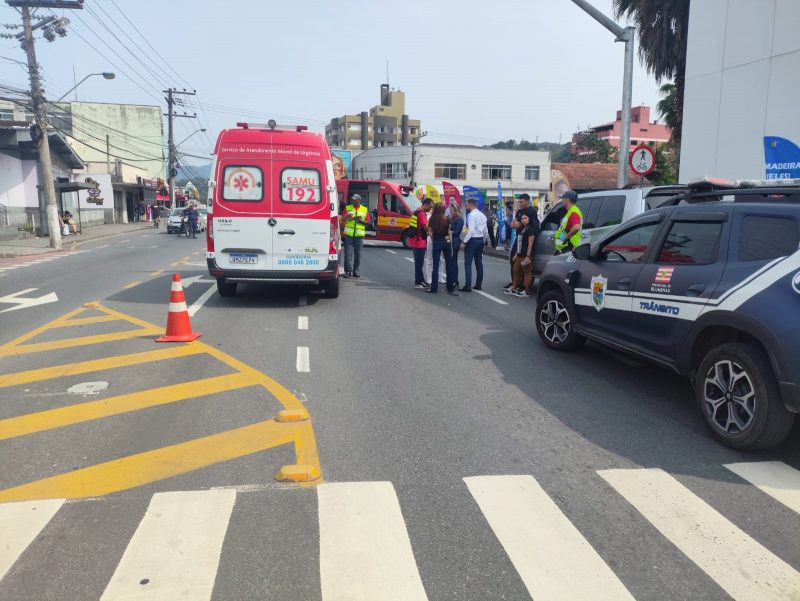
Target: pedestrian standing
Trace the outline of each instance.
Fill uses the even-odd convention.
[[[433,245],[431,237],[428,235],[426,242],[426,251],[424,261],[424,275],[425,281],[429,283],[433,282]],[[447,280],[446,267],[442,262],[438,274],[438,282],[441,284],[445,284]],[[428,222],[430,221],[434,207],[439,203],[433,203],[427,212]]]
[[[519,231],[516,238],[516,251],[514,258],[512,287],[504,292],[522,298],[527,298],[531,296],[531,289],[533,281],[533,254],[536,237],[539,233],[538,220],[531,221],[530,212],[523,212],[520,217],[522,227]]]
[[[496,227],[496,219],[494,214],[488,205],[487,205],[483,212],[487,219],[487,228],[489,236],[489,240],[492,248],[497,248],[497,234],[495,233]]]
[[[461,239],[465,224],[459,206],[452,202],[449,208],[450,212],[450,234],[452,250],[451,267],[451,275],[457,288],[459,285],[458,257],[461,246]]]
[[[345,224],[344,231],[345,263],[345,278],[359,278],[360,257],[366,230],[366,225],[369,221],[369,216],[367,208],[361,204],[361,197],[358,193],[351,196],[351,204],[346,206],[343,220]]]
[[[194,205],[191,202],[185,212],[185,216],[187,220],[186,229],[186,233],[185,231],[187,237],[196,238],[197,227],[198,219],[199,215]]]
[[[518,208],[509,226],[513,233],[514,243],[510,245],[509,258],[509,267],[511,275],[511,281],[503,287],[503,291],[507,293],[514,288],[514,271],[515,259],[519,246],[517,239],[523,228],[521,218],[522,214],[527,214],[531,225],[538,229],[539,223],[536,209],[530,206],[530,196],[526,193],[522,193],[516,201]]]
[[[581,211],[577,204],[578,196],[574,191],[568,190],[562,194],[562,204],[567,210],[554,237],[556,251],[556,255],[568,252],[577,247],[580,243],[581,232],[583,220],[583,216]]]
[[[469,199],[467,203],[468,213],[466,221],[467,225],[467,231],[461,247],[465,254],[465,284],[460,290],[466,292],[474,290],[481,290],[483,277],[482,255],[484,246],[488,237],[487,223],[485,215],[477,209],[477,203],[475,199]],[[473,261],[476,268],[476,284],[473,288],[471,275]]]
[[[428,224],[427,211],[432,205],[431,198],[425,198],[422,202],[420,207],[413,213],[409,224],[409,228],[413,233],[408,239],[408,243],[412,250],[414,259],[415,281],[414,288],[423,289],[427,287],[424,279],[423,266],[426,252],[427,242],[427,228]]]
[[[445,208],[440,202],[434,205],[428,228],[428,232],[432,241],[433,266],[432,273],[437,274],[443,259],[446,273],[446,284],[448,293],[452,295],[458,295],[455,286],[455,281],[452,275],[452,245],[450,235],[450,225],[445,215]],[[437,277],[431,281],[431,286],[426,292],[437,293],[439,281]]]

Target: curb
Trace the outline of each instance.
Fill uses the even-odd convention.
[[[18,258],[42,254],[47,254],[68,251],[72,250],[84,244],[98,240],[141,230],[153,228],[153,225],[130,228],[123,232],[117,232],[99,235],[83,240],[70,243],[64,244],[60,250],[53,249],[48,246],[40,249],[35,249],[39,252],[31,253],[24,253],[20,254],[11,252],[0,252],[0,259],[9,258]]]

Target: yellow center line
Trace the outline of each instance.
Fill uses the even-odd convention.
[[[75,363],[66,364],[7,374],[0,374],[0,388],[40,381],[61,377],[83,374],[175,358],[205,353],[206,349],[194,343],[187,343],[180,346],[170,347],[162,349]]]
[[[164,270],[162,269],[151,273],[150,275],[153,276],[158,276],[164,273]]]
[[[291,442],[297,430],[309,430],[309,422],[283,423],[268,420],[201,438],[128,456],[21,485],[0,491],[0,502],[56,498],[79,498],[99,496],[133,488],[262,451]]]
[[[134,287],[140,284],[142,282],[140,281],[135,281],[123,286],[123,289],[129,289]]]
[[[251,378],[240,372],[136,392],[25,415],[0,420],[0,440],[8,439],[112,416],[189,399],[258,385]]]
[[[40,352],[109,342],[125,340],[133,338],[149,336],[163,333],[160,328],[151,327],[147,329],[142,328],[133,330],[128,330],[103,334],[86,336],[46,342],[21,345],[13,347],[0,347],[0,357]]]

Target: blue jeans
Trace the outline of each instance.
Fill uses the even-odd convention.
[[[345,272],[357,272],[360,265],[360,256],[363,243],[363,237],[344,236],[345,258]]]
[[[426,252],[426,248],[413,248],[414,267],[415,279],[415,285],[424,284],[423,266]]]
[[[432,242],[433,273],[431,285],[431,292],[438,292],[438,277],[440,261],[442,254],[444,256],[447,284],[447,290],[450,291],[454,289],[454,279],[452,275],[452,265],[451,244],[447,241],[443,239],[434,239]]]
[[[452,244],[451,267],[451,276],[453,281],[456,286],[459,280],[458,272],[458,260],[461,242],[460,239],[455,239]]]
[[[474,261],[477,273],[475,286],[481,287],[483,278],[483,269],[482,258],[484,243],[484,239],[470,239],[465,246],[465,279],[464,286],[468,288],[472,288],[472,281],[471,274],[473,261]]]

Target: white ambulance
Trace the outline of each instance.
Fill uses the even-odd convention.
[[[238,283],[259,282],[306,285],[321,288],[327,297],[334,298],[339,294],[338,260],[340,243],[337,197],[330,150],[323,135],[306,131],[306,127],[282,128],[271,120],[267,125],[239,123],[236,129],[223,130],[217,139],[209,184],[207,239],[207,262],[210,275],[215,278],[220,296],[235,295]]]

